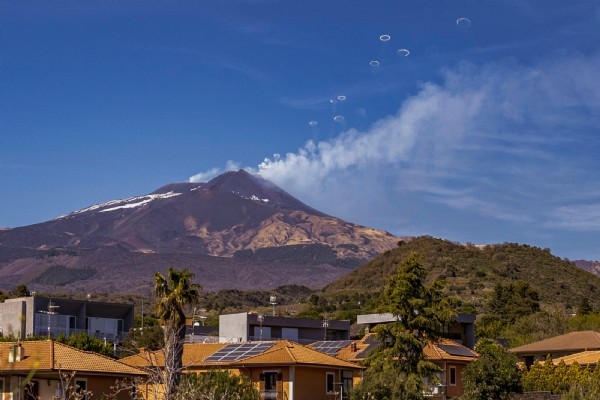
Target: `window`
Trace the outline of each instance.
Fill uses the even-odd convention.
[[[334,386],[335,378],[335,374],[332,372],[327,372],[326,375],[326,393],[331,394],[335,393],[335,384]]]
[[[268,391],[274,391],[278,388],[276,386],[277,384],[277,377],[278,373],[276,372],[265,372],[264,375],[265,390]]]
[[[454,386],[456,385],[456,367],[452,366],[449,369],[449,385]]]
[[[343,397],[347,398],[349,393],[353,386],[353,372],[350,370],[343,370],[342,373],[342,377]]]
[[[261,399],[270,400],[274,400],[279,398],[278,391],[281,390],[281,386],[283,377],[279,371],[265,371],[260,375],[261,385]],[[278,380],[280,384],[280,388],[278,390]]]
[[[75,392],[83,396],[80,398],[83,400],[88,400],[87,391],[88,391],[87,386],[87,380],[81,379],[76,379],[75,382]]]

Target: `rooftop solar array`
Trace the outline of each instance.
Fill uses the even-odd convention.
[[[258,342],[256,343],[251,343],[229,344],[222,348],[205,359],[204,361],[211,362],[238,361],[239,360],[258,355],[270,349],[275,344],[272,342]]]
[[[437,347],[438,347],[447,353],[451,355],[457,356],[470,357],[475,358],[476,356],[475,354],[465,347],[459,346],[450,345],[438,344]]]
[[[376,335],[369,335],[364,341],[364,343],[370,344],[373,343],[380,343],[380,341],[378,340]]]
[[[368,357],[369,353],[379,346],[382,343],[377,341],[371,343],[364,349],[358,354],[357,353],[356,358],[358,358],[363,359]]]
[[[314,343],[311,347],[313,349],[329,355],[335,355],[340,349],[345,347],[349,345],[354,341],[351,340],[343,340],[339,341],[319,341]]]

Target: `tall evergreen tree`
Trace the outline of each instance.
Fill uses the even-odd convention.
[[[378,395],[392,399],[422,399],[428,389],[424,381],[434,382],[439,368],[424,358],[423,349],[427,344],[436,340],[442,327],[450,323],[456,314],[457,300],[442,294],[443,282],[437,281],[429,286],[425,285],[426,272],[422,266],[416,254],[412,253],[389,280],[381,298],[380,312],[394,315],[396,322],[377,326],[377,335],[382,344],[368,359],[368,365],[363,383],[354,391],[353,399],[364,399],[373,394],[373,390],[384,390]],[[401,379],[386,379],[391,376],[401,377]]]

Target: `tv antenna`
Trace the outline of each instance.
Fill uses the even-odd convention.
[[[48,316],[48,324],[47,328],[48,336],[48,340],[51,340],[51,316],[59,313],[56,310],[61,307],[53,304],[51,299],[50,298],[48,305],[47,310],[43,310],[39,312],[49,315]]]

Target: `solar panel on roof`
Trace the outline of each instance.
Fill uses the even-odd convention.
[[[357,353],[356,358],[360,358],[363,359],[368,357],[369,353],[381,344],[380,342],[376,341],[371,343],[367,346],[367,347],[358,354]]]
[[[346,347],[352,343],[352,340],[341,340],[339,341],[321,341],[313,343],[311,347],[313,349],[329,355],[334,355],[342,348]]]
[[[475,358],[476,356],[475,354],[468,349],[462,346],[461,346],[438,344],[437,347],[438,347],[442,350],[451,355],[467,357],[471,357]]]
[[[369,343],[367,344],[375,343],[379,343],[380,341],[378,340],[376,335],[369,335],[364,341],[364,343]]]
[[[257,343],[229,344],[224,347],[205,359],[206,362],[236,361],[252,356],[257,355],[271,348],[275,344],[271,342],[261,342]]]

